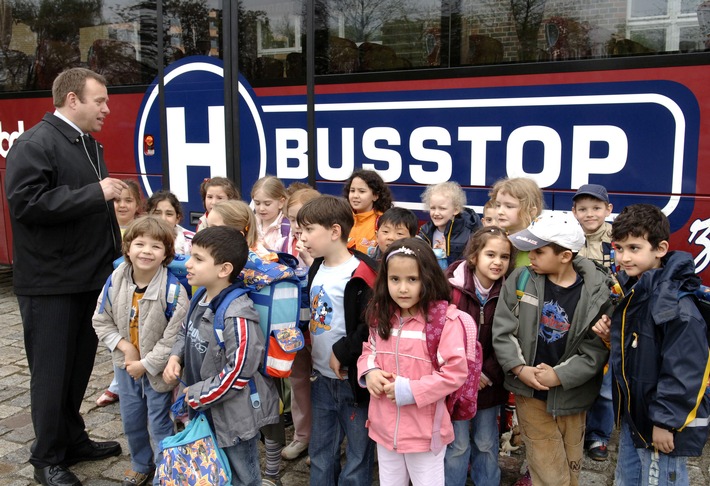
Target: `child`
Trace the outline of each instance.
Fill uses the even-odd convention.
[[[498,362],[492,342],[492,328],[495,309],[504,278],[512,268],[511,261],[514,249],[504,230],[495,226],[481,228],[472,235],[464,254],[465,259],[450,266],[445,273],[454,290],[452,302],[461,310],[477,319],[479,341],[483,351],[483,363],[478,398],[478,412],[471,421],[453,421],[455,439],[447,448],[445,463],[447,485],[465,485],[469,460],[471,460],[471,478],[478,486],[499,485],[501,480],[501,472],[498,462],[499,441],[498,410],[507,401],[508,393],[504,387],[504,373]]]
[[[566,212],[552,212],[536,218],[527,229],[509,236],[514,246],[521,251],[529,251],[530,267],[517,268],[504,283],[496,308],[493,327],[493,345],[498,360],[505,374],[505,387],[514,393],[521,434],[525,444],[529,471],[533,484],[562,484],[577,485],[583,451],[585,412],[592,404],[599,392],[603,368],[608,356],[607,348],[591,330],[591,325],[612,308],[609,296],[610,277],[587,259],[575,255],[584,244],[583,230],[571,214]],[[519,298],[515,293],[520,281],[526,283]]]
[[[444,399],[464,384],[468,371],[465,348],[464,319],[471,320],[470,316],[449,305],[450,289],[430,247],[419,238],[407,238],[394,242],[383,255],[383,265],[376,280],[373,298],[367,314],[370,327],[370,336],[357,363],[359,382],[371,395],[369,410],[369,435],[377,444],[380,485],[409,484],[410,478],[413,485],[444,485],[444,466],[445,446],[453,440],[454,432],[449,414],[440,412],[445,406]],[[432,364],[425,336],[428,320],[444,320],[438,351],[439,365]]]
[[[595,184],[585,184],[579,188],[573,197],[573,203],[572,212],[584,230],[585,236],[585,244],[579,254],[593,260],[607,268],[611,267],[611,225],[604,220],[611,215],[613,207],[610,203],[606,187]]]
[[[376,230],[376,236],[377,246],[368,249],[368,255],[372,257],[375,261],[380,262],[385,251],[393,242],[405,238],[415,237],[418,229],[418,220],[415,214],[411,211],[407,209],[399,207],[392,207],[384,212],[377,221]]]
[[[195,233],[184,228],[179,224],[184,216],[182,207],[176,196],[171,192],[167,190],[161,190],[154,193],[147,201],[146,208],[148,214],[161,218],[174,228],[175,236],[175,254],[189,255],[190,253],[192,239]]]
[[[114,206],[121,233],[123,235],[128,224],[135,219],[137,215],[141,213],[143,202],[141,191],[137,183],[134,180],[127,179],[123,180],[127,187],[122,190],[120,198],[114,199]]]
[[[623,486],[641,484],[688,485],[687,456],[701,456],[708,435],[708,415],[710,399],[706,389],[710,367],[706,325],[692,297],[680,297],[681,292],[694,292],[702,282],[695,272],[693,257],[686,252],[669,251],[670,224],[667,218],[657,207],[646,204],[634,204],[623,209],[612,224],[612,238],[620,271],[617,276],[623,295],[610,320],[605,314],[592,329],[611,345],[613,378],[616,382],[620,427],[619,451],[614,483]]]
[[[609,269],[611,265],[611,224],[604,221],[610,215],[613,207],[610,203],[606,187],[595,184],[585,184],[580,187],[573,197],[573,203],[572,212],[582,227],[585,233],[585,243],[578,255],[586,257]],[[611,383],[611,374],[607,368],[605,373],[601,390],[594,404],[587,414],[586,423],[585,442],[584,446],[590,458],[597,461],[605,461],[608,457],[607,445],[613,428],[614,418]]]
[[[544,207],[543,194],[536,182],[531,179],[523,177],[499,179],[490,190],[489,196],[494,202],[497,214],[498,226],[504,229],[510,235],[523,230],[536,218],[541,214]],[[517,251],[515,266],[520,267],[529,265],[528,251]]]
[[[274,251],[280,249],[284,239],[289,235],[289,222],[282,211],[288,195],[282,182],[274,176],[266,176],[259,179],[252,187],[251,195],[256,215],[257,227],[259,241],[268,249]]]
[[[292,367],[291,374],[288,380],[291,386],[291,410],[294,429],[293,441],[280,452],[283,459],[294,460],[307,451],[310,440],[312,420],[311,411],[310,382],[312,357],[308,346],[304,346],[296,355]],[[300,271],[307,272],[314,259],[306,252],[300,239],[301,231],[297,221],[297,215],[302,206],[309,201],[321,196],[319,192],[309,186],[297,190],[290,195],[285,207],[285,211],[290,223],[290,236],[285,240],[282,249],[298,258]],[[310,344],[310,338],[306,324],[310,316],[302,316],[302,329],[307,344]]]
[[[123,181],[126,185],[118,199],[114,199],[114,206],[122,237],[127,227],[136,217],[141,211],[143,203],[140,189],[138,185],[134,180],[124,179]],[[98,407],[105,407],[118,401],[120,397],[119,392],[119,385],[116,376],[116,369],[114,366],[114,376],[108,388],[97,398],[96,403]]]
[[[93,319],[93,326],[99,339],[112,351],[120,393],[120,412],[131,455],[131,469],[123,479],[124,484],[147,485],[153,475],[159,456],[159,442],[173,433],[173,425],[169,414],[174,386],[163,379],[163,371],[186,313],[188,301],[184,289],[176,288],[177,300],[171,319],[166,318],[168,274],[166,267],[172,258],[174,237],[173,230],[168,224],[157,218],[146,216],[133,221],[125,231],[122,248],[125,261],[118,266],[111,276],[111,283],[100,298]]]
[[[354,224],[349,235],[349,247],[363,253],[367,254],[368,248],[376,246],[376,219],[392,206],[392,196],[389,188],[378,173],[373,170],[358,169],[354,171],[346,181],[343,190],[343,196],[347,198],[353,213]]]
[[[256,217],[251,209],[245,202],[237,200],[230,200],[215,204],[206,221],[208,226],[229,226],[242,232],[245,237],[250,250],[255,252],[262,260],[269,261],[276,261],[278,258],[274,253],[266,249],[258,240]]]
[[[465,207],[466,201],[466,195],[457,182],[449,181],[427,187],[422,196],[422,201],[428,209],[431,220],[422,226],[418,236],[426,241],[432,248],[444,250],[449,265],[460,259],[470,236],[482,225],[477,214],[470,209]]]
[[[265,340],[258,323],[259,317],[247,295],[240,295],[229,304],[224,317],[224,351],[215,340],[214,313],[229,291],[242,284],[236,279],[246,263],[249,250],[245,238],[238,230],[228,227],[209,227],[196,234],[193,242],[191,258],[187,262],[188,280],[191,285],[205,287],[206,291],[200,302],[194,302],[178,336],[164,373],[165,379],[175,383],[183,370],[183,381],[189,385],[185,390],[186,402],[192,410],[205,411],[213,426],[218,445],[227,455],[233,475],[233,484],[259,485],[261,481],[258,446],[259,432],[262,426],[279,422],[278,397],[273,380],[259,372],[265,348]],[[261,403],[259,408],[252,407],[250,384],[252,378]]]
[[[311,305],[310,335],[312,343],[313,373],[311,387],[312,415],[313,426],[309,446],[311,464],[310,485],[315,486],[331,486],[337,484],[365,485],[372,481],[374,444],[367,436],[367,406],[370,395],[357,384],[357,361],[368,333],[364,315],[372,293],[371,287],[376,275],[376,263],[362,253],[348,250],[348,237],[353,224],[353,212],[345,199],[325,195],[308,202],[298,211],[297,222],[302,231],[301,238],[305,249],[314,260],[309,272],[309,294]],[[346,463],[341,472],[340,445],[347,436]]]
[[[483,216],[481,219],[483,227],[498,226],[496,210],[494,200],[490,199],[483,205]]]
[[[200,186],[200,192],[205,210],[205,212],[199,219],[195,232],[198,232],[207,227],[207,218],[214,205],[219,202],[230,200],[239,200],[240,196],[239,192],[232,181],[225,177],[215,177],[205,179]]]

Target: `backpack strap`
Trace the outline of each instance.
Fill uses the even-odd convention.
[[[101,300],[99,305],[98,314],[102,314],[105,310],[106,300],[111,304],[110,298],[109,291],[112,285],[112,273],[108,277],[103,289]]]
[[[216,310],[213,320],[213,330],[217,343],[221,349],[225,349],[223,334],[225,329],[224,320],[225,313],[231,302],[240,296],[250,291],[251,289],[242,286],[234,289],[227,294],[222,300]]]
[[[516,285],[516,296],[518,301],[513,311],[516,318],[519,316],[519,311],[520,303],[523,302],[533,305],[537,305],[537,298],[529,294],[525,294],[525,289],[527,285],[529,279],[531,275],[530,272],[529,267],[525,266],[519,275]]]
[[[283,217],[281,223],[280,228],[280,232],[282,237],[288,237],[290,233],[290,222],[287,217]]]
[[[167,270],[166,297],[166,301],[165,316],[167,321],[171,320],[177,305],[181,285],[178,279],[174,276],[170,270]]]

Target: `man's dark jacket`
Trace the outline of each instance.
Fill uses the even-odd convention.
[[[101,289],[112,269],[112,261],[118,256],[120,249],[120,233],[112,202],[105,202],[99,178],[77,130],[56,116],[47,112],[41,122],[22,134],[14,143],[6,159],[7,170],[5,184],[13,233],[13,273],[15,292],[19,295],[53,295],[77,293]],[[103,160],[103,147],[93,140],[86,145],[92,152],[99,151],[99,169],[102,179],[109,175]]]

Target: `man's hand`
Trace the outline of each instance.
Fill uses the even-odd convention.
[[[652,444],[656,447],[658,451],[667,454],[671,453],[674,449],[674,435],[671,431],[655,426],[654,425],[652,433]]]
[[[163,379],[167,384],[172,385],[176,385],[180,376],[181,372],[181,367],[179,357],[174,355],[169,358],[169,359],[163,372]]]
[[[379,369],[373,369],[366,374],[365,377],[367,388],[371,396],[378,398],[384,393],[384,387],[392,381],[393,381],[393,374]]]
[[[104,196],[105,201],[109,201],[120,197],[122,191],[128,188],[127,184],[119,179],[111,178],[106,178],[100,181],[100,185],[102,189]]]
[[[348,375],[347,370],[341,372],[341,364],[333,352],[331,352],[331,358],[330,356],[329,366],[334,372],[338,378],[343,379],[347,379]]]
[[[543,385],[549,388],[555,387],[561,385],[559,378],[553,368],[547,364],[543,363],[536,366],[535,376],[538,382]]]

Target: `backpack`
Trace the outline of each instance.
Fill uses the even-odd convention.
[[[293,270],[297,260],[293,256],[286,254],[278,254],[280,262],[263,262],[255,253],[251,252],[237,283],[222,301],[215,311],[213,322],[215,338],[220,348],[224,349],[223,333],[225,329],[224,320],[225,313],[232,301],[245,293],[252,301],[255,309],[259,315],[259,324],[265,338],[264,360],[259,370],[262,374],[275,378],[285,378],[289,376],[296,353],[304,347],[304,338],[298,326],[301,309],[301,282]],[[188,317],[192,312],[195,304],[201,300],[206,290],[201,287],[194,295]]]
[[[477,400],[482,364],[482,347],[477,338],[478,330],[477,325],[470,315],[457,309],[456,310],[461,320],[465,335],[465,345],[468,371],[466,380],[460,388],[446,397],[446,405],[452,420],[471,420],[477,412]],[[446,318],[448,304],[444,301],[432,304],[427,315],[425,327],[426,344],[433,366],[439,370],[437,353]]]
[[[177,305],[180,289],[182,285],[176,276],[168,269],[167,273],[166,294],[166,306],[164,313],[167,321],[170,321]],[[99,305],[98,314],[102,314],[105,309],[106,301],[111,305],[111,300],[109,292],[112,285],[112,274],[110,274],[104,286],[102,294],[101,301]]]

